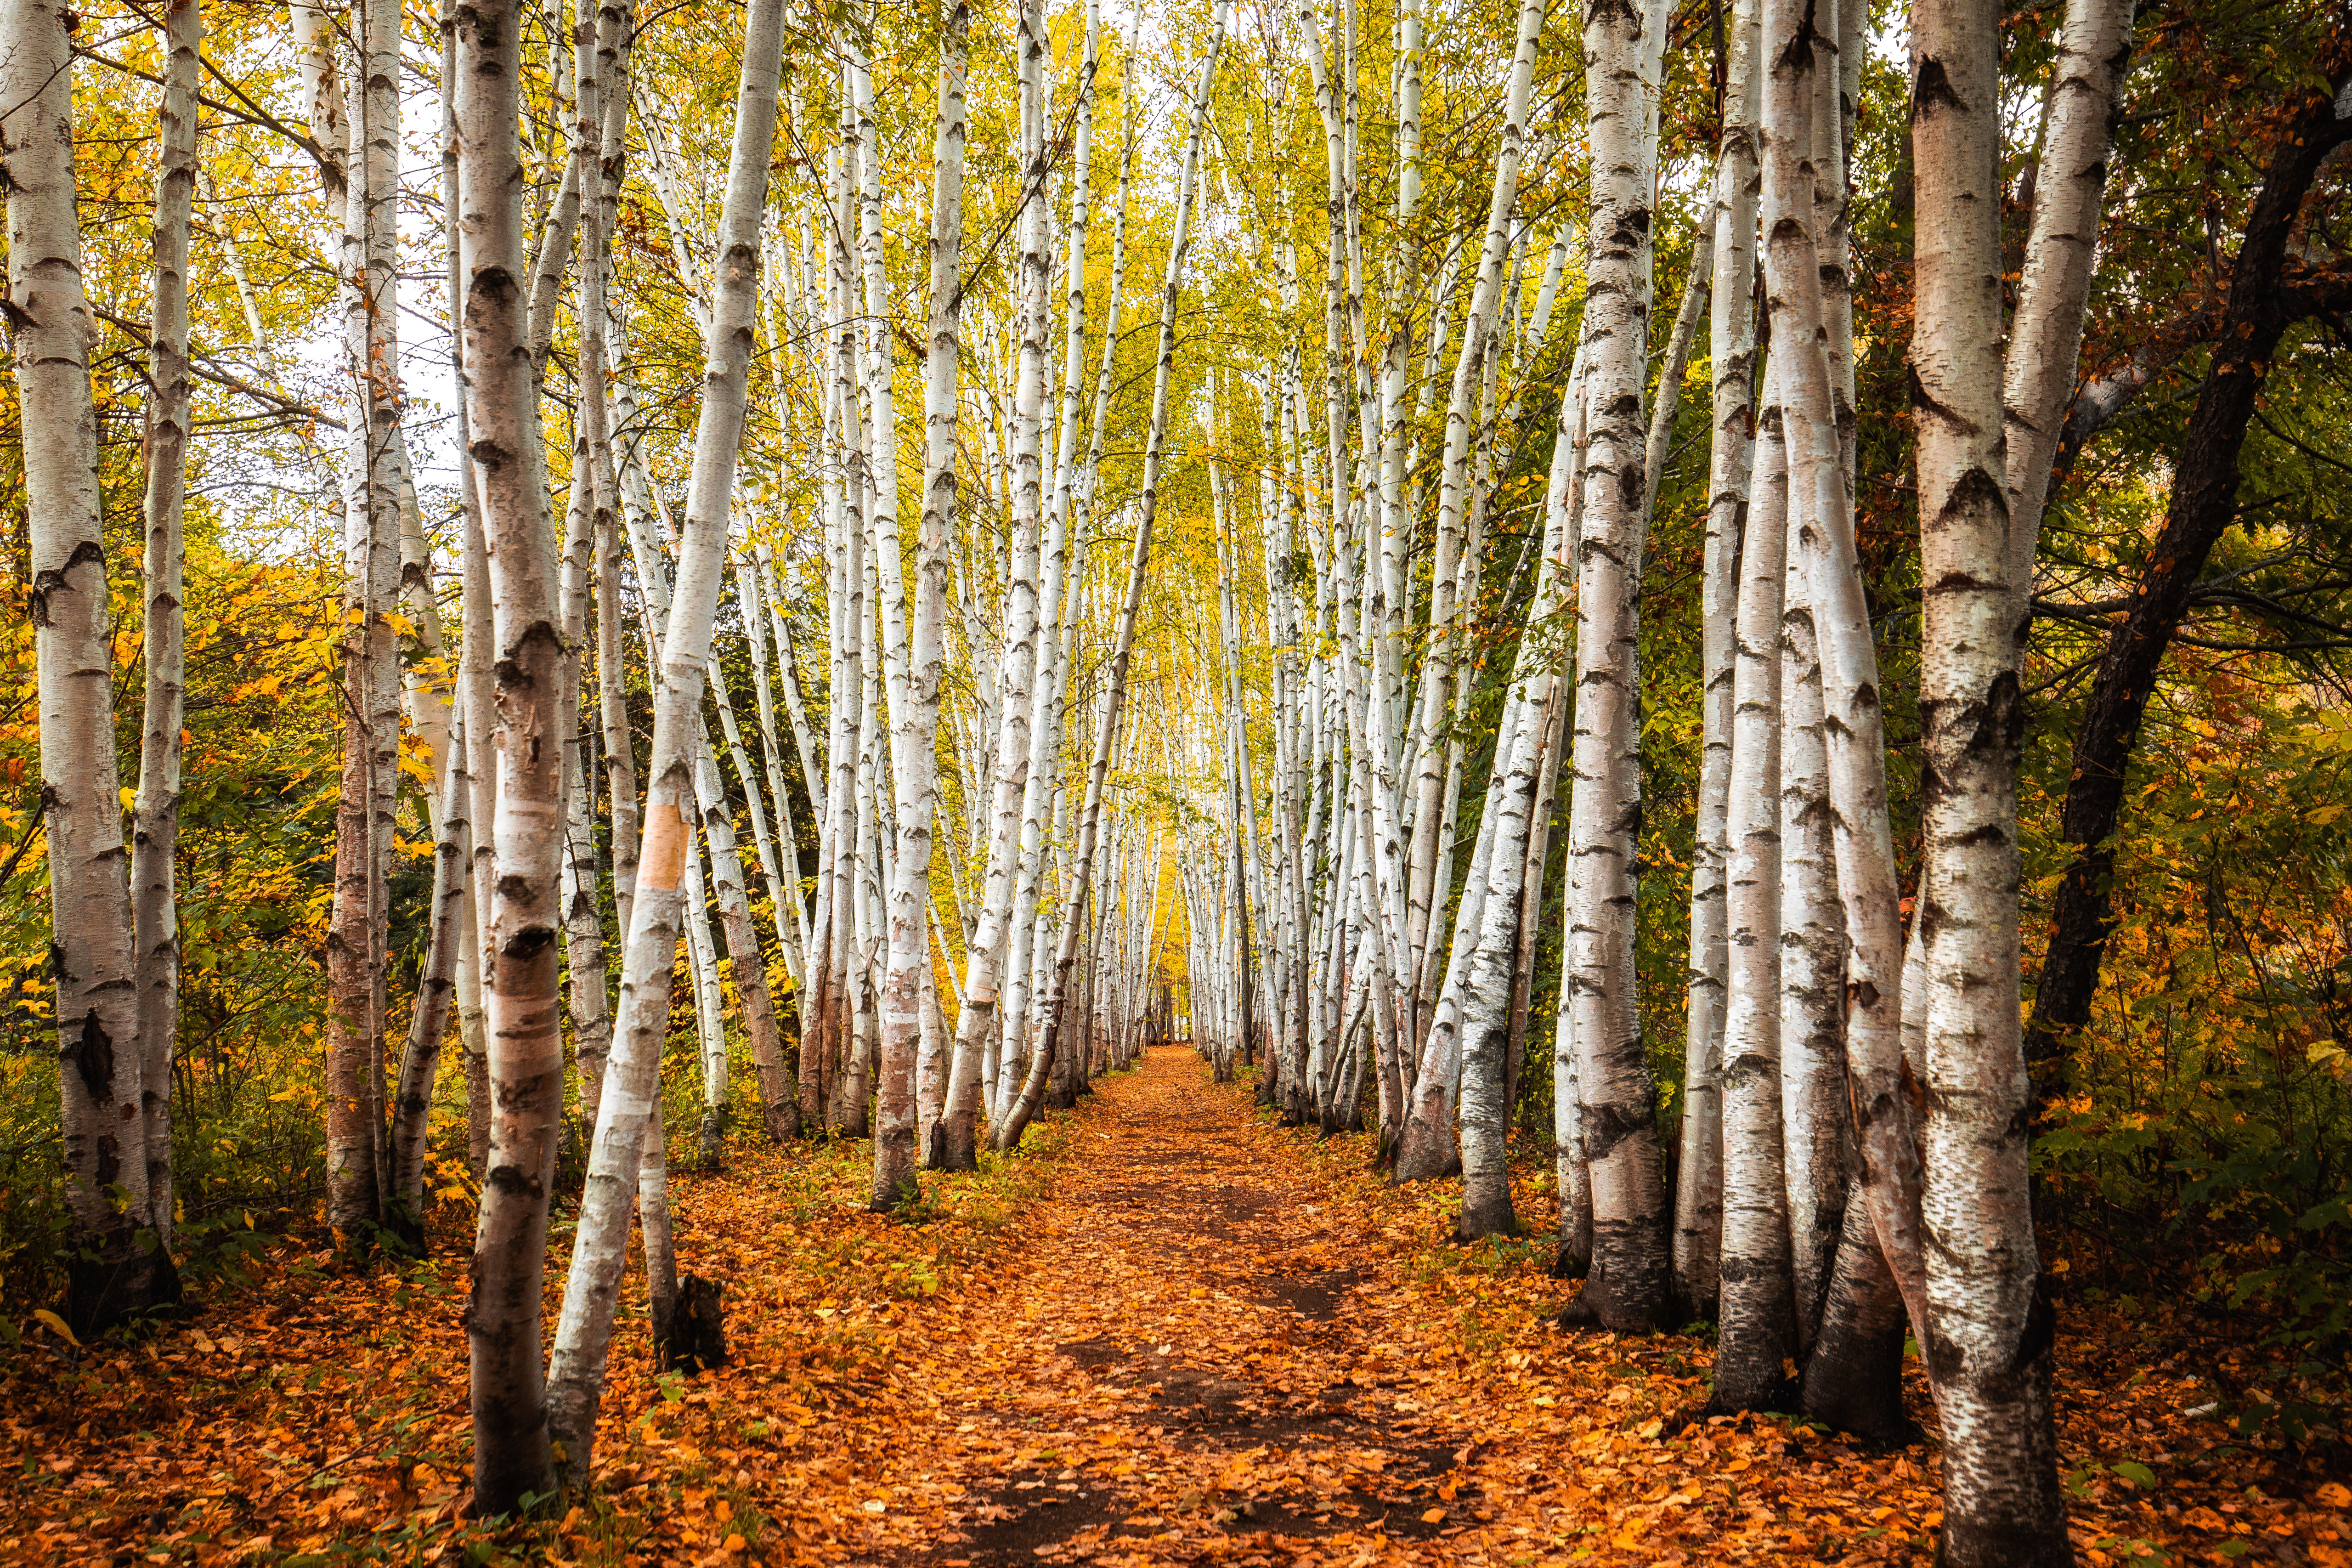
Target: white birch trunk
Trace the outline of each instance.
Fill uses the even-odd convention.
[[[736,120],[721,224],[713,314],[676,592],[661,650],[664,678],[657,687],[645,833],[623,971],[620,1021],[597,1127],[551,1373],[546,1420],[562,1448],[565,1472],[579,1484],[588,1479],[614,1304],[649,1116],[656,1098],[691,837],[692,772],[702,680],[725,558],[728,504],[746,410],[747,365],[758,295],[758,228],[766,199],[782,49],[782,0],[754,0],[747,14]]]
[[[1648,325],[1648,245],[1655,174],[1649,163],[1642,59],[1648,35],[1664,18],[1622,5],[1593,8],[1583,26],[1592,192],[1585,334],[1587,451],[1580,488],[1583,523],[1575,553],[1580,574],[1569,855],[1572,868],[1569,940],[1576,953],[1571,1003],[1585,1152],[1591,1176],[1595,1227],[1592,1268],[1571,1315],[1623,1331],[1654,1328],[1668,1305],[1668,1219],[1658,1166],[1654,1088],[1639,1033],[1633,994],[1634,862],[1641,799],[1636,679],[1638,565],[1643,545],[1645,431],[1641,416]]]
[[[558,888],[562,842],[561,658],[555,574],[543,537],[534,389],[527,352],[518,125],[519,19],[511,1],[457,12],[456,86],[470,450],[488,531],[496,667],[497,769],[485,994],[493,1108],[467,1322],[472,1361],[476,1506],[484,1514],[511,1512],[526,1494],[546,1494],[553,1481],[542,1388],[540,1330],[549,1194],[562,1126],[563,1053],[557,1016]]]
[[[1782,1362],[1795,1352],[1795,1328],[1781,1118],[1782,823],[1780,770],[1784,713],[1782,641],[1790,500],[1779,373],[1769,369],[1739,574],[1727,834],[1727,1003],[1722,1043],[1723,1163],[1720,1332],[1710,1411],[1722,1414],[1785,1407]]]
[[[109,594],[97,474],[97,430],[87,357],[93,324],[83,289],[73,163],[72,75],[67,10],[46,0],[23,0],[0,16],[0,92],[16,109],[0,131],[0,161],[7,174],[8,278],[23,440],[42,788],[50,888],[64,1163],[79,1246],[97,1256],[69,1268],[68,1316],[79,1333],[113,1325],[139,1310],[177,1298],[176,1282],[162,1247],[142,1252],[138,1233],[157,1224],[151,1204],[133,930],[111,716]],[[120,1209],[108,1190],[118,1185],[130,1194]]]
[[[1712,392],[1707,518],[1702,583],[1703,746],[1693,874],[1685,1090],[1675,1224],[1675,1272],[1677,1294],[1693,1319],[1713,1319],[1719,1290],[1724,1161],[1720,1076],[1728,959],[1726,905],[1738,581],[1753,449],[1755,351],[1752,288],[1756,252],[1756,202],[1760,173],[1756,138],[1759,101],[1760,0],[1740,0],[1727,18],[1725,125],[1715,176],[1713,278],[1709,292]]]
[[[929,332],[925,374],[923,514],[919,542],[920,593],[945,592],[937,574],[950,564],[950,550],[962,525],[956,455],[962,311],[961,265],[964,161],[968,129],[965,93],[970,10],[958,0],[942,32],[934,146],[934,192],[929,259]],[[981,1084],[978,1053],[960,1035],[947,1057],[935,1121],[919,1129],[923,1163],[934,1170],[971,1168],[974,1159]],[[914,679],[928,681],[931,803],[912,805],[925,832],[925,851],[936,815],[936,730],[939,693],[937,670],[917,671]],[[918,634],[932,639],[914,655],[917,664],[942,660],[943,599],[935,610],[927,598],[918,617]],[[889,977],[891,1008],[903,1012],[904,974],[895,966]],[[976,793],[977,777],[964,773],[966,797]],[[966,992],[959,988],[959,1018],[970,1009]],[[927,986],[926,1026],[938,1000]],[[922,980],[929,979],[927,947],[919,962]],[[908,1184],[915,1180],[909,1170],[893,1173]],[[899,961],[894,927],[893,965]]]
[[[2072,1563],[2054,1431],[2053,1310],[2042,1286],[2030,1200],[2030,1095],[2021,1033],[2018,771],[2025,716],[2020,679],[2031,550],[2015,542],[2003,438],[1999,12],[1964,0],[1919,0],[1912,17],[1912,129],[1917,174],[1916,304],[1912,348],[1924,595],[1921,679],[1923,870],[1916,916],[1925,942],[1924,1322],[1917,1339],[1937,1396],[1943,1429],[1946,1520],[1939,1553],[1954,1568]],[[2063,301],[2032,325],[2050,334],[2022,346],[2071,367],[2080,327]],[[2087,283],[2086,256],[2074,283],[2052,279],[2050,292],[2075,298]]]
[[[160,1247],[168,1254],[173,1221],[171,1100],[179,997],[179,945],[174,869],[181,791],[185,652],[182,565],[191,392],[188,344],[189,242],[197,163],[197,95],[203,23],[197,0],[171,0],[164,12],[164,87],[159,110],[160,146],[155,204],[146,450],[142,739],[131,859],[142,1133],[150,1215]]]

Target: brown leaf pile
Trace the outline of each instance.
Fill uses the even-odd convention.
[[[1780,1418],[1686,1423],[1705,1395],[1708,1347],[1694,1338],[1565,1337],[1550,1324],[1566,1293],[1534,1243],[1446,1245],[1448,1186],[1396,1192],[1364,1173],[1362,1142],[1271,1130],[1185,1051],[1168,1049],[1039,1132],[1021,1157],[974,1177],[929,1178],[924,1205],[897,1220],[862,1212],[864,1146],[742,1154],[725,1176],[679,1181],[688,1265],[726,1281],[733,1363],[694,1379],[654,1377],[645,1348],[641,1279],[620,1331],[593,1494],[557,1519],[494,1528],[460,1520],[467,1452],[462,1264],[452,1260],[362,1276],[282,1256],[264,1283],[135,1348],[20,1356],[0,1400],[19,1462],[0,1496],[0,1555],[43,1562],[343,1562],[1102,1563],[1928,1563],[1939,1514],[1933,1447],[1876,1455]],[[2078,1491],[2073,1528],[2084,1563],[2299,1562],[2345,1565],[2352,1493],[2183,1414],[2201,1400],[2191,1374],[2135,1354],[2154,1331],[2068,1316],[2062,1340],[2063,1447]],[[1519,1211],[1539,1225],[1550,1200],[1529,1181]],[[1914,1415],[1933,1426],[1915,1373]]]

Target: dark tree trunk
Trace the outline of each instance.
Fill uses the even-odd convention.
[[[2239,455],[2268,369],[2285,330],[2306,306],[2305,290],[2288,286],[2284,277],[2290,240],[2305,195],[2328,154],[2352,138],[2352,120],[2337,120],[2330,97],[2317,95],[2283,128],[2231,276],[2228,299],[2210,367],[2181,446],[2165,526],[2147,554],[2138,588],[2113,630],[2074,743],[2061,832],[2076,853],[2059,887],[2047,950],[2024,1044],[2037,1122],[2057,1092],[2069,1040],[2087,1024],[2109,930],[2114,844],[2126,773],[2162,658],[2189,606],[2210,552],[2236,519]]]

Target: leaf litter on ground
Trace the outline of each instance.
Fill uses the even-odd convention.
[[[1451,1184],[1393,1189],[1367,1170],[1367,1141],[1273,1127],[1241,1086],[1210,1086],[1198,1058],[1170,1047],[1032,1131],[1021,1152],[970,1176],[927,1177],[924,1200],[899,1216],[866,1213],[866,1144],[736,1149],[724,1173],[674,1178],[687,1268],[725,1282],[732,1362],[693,1377],[654,1372],[639,1273],[625,1295],[593,1489],[559,1516],[517,1523],[464,1519],[468,1445],[462,1255],[363,1273],[288,1246],[255,1279],[143,1341],[74,1348],[46,1327],[27,1329],[0,1401],[18,1459],[0,1497],[0,1555],[37,1562],[548,1563],[1262,1564],[1930,1563],[1940,1516],[1933,1441],[1876,1453],[1788,1417],[1692,1420],[1706,1397],[1711,1351],[1703,1337],[1564,1334],[1552,1324],[1571,1287],[1549,1277],[1549,1237],[1452,1245]],[[2061,1436],[2079,1560],[2091,1564],[2293,1562],[2352,1568],[2352,1495],[2338,1480],[2187,1415],[2204,1397],[2150,1325],[2068,1311],[2061,1323]],[[1517,1212],[1539,1223],[1552,1201],[1530,1157]],[[1906,1391],[1915,1419],[1934,1427],[1916,1362]],[[549,1324],[561,1286],[560,1247],[549,1276]]]

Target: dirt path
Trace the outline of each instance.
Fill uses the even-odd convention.
[[[1424,1542],[1455,1533],[1456,1436],[1403,1393],[1369,1333],[1364,1226],[1252,1122],[1243,1096],[1206,1089],[1198,1058],[1172,1047],[1152,1055],[1136,1075],[1105,1083],[1033,1246],[990,1295],[1030,1352],[948,1405],[965,1450],[954,1470],[971,1500],[951,1512],[968,1538],[927,1554],[940,1564],[1254,1557],[1298,1562],[1309,1545]]]

